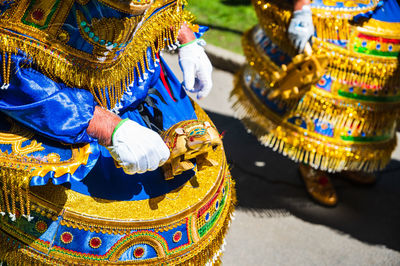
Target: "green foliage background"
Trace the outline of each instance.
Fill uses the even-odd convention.
[[[257,19],[252,5],[250,0],[189,0],[188,8],[197,18],[196,22],[199,24],[210,26],[210,30],[206,34],[204,38],[207,42],[238,53],[242,53],[241,44],[241,34],[248,29],[257,23]]]

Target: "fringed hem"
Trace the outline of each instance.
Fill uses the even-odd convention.
[[[132,41],[119,59],[110,63],[100,63],[89,58],[79,55],[75,55],[65,47],[63,50],[59,45],[54,45],[21,35],[2,28],[0,30],[0,49],[5,53],[17,54],[20,50],[25,53],[46,73],[52,77],[56,77],[69,86],[81,88],[90,90],[95,97],[96,101],[103,107],[112,109],[119,101],[126,90],[134,81],[136,75],[139,79],[143,79],[147,71],[153,71],[146,54],[150,48],[153,61],[156,61],[155,54],[167,47],[173,47],[177,41],[178,33],[183,22],[193,19],[191,14],[180,7],[184,4],[184,0],[178,0],[157,13],[153,14],[149,19],[145,17],[145,21],[135,33]]]
[[[280,117],[271,111],[258,99],[256,95],[247,88],[243,80],[243,72],[241,71],[235,76],[235,82],[234,89],[231,94],[231,97],[236,115],[249,130],[254,133],[262,144],[271,148],[296,162],[308,164],[317,169],[330,172],[338,172],[346,170],[371,172],[383,169],[387,165],[390,160],[392,152],[396,145],[396,136],[386,141],[370,143],[347,143],[311,132],[306,131],[302,132],[299,128],[286,122]]]
[[[346,40],[350,38],[351,34],[351,22],[354,16],[363,12],[373,10],[379,1],[375,0],[373,4],[362,8],[357,8],[345,10],[341,8],[333,8],[329,7],[325,8],[312,6],[313,22],[317,36],[323,40]],[[290,44],[285,46],[287,52],[291,55],[295,55],[296,53],[295,49],[290,43],[286,33],[292,16],[293,6],[286,1],[272,0],[252,0],[258,18],[262,26],[275,43],[282,47],[282,44]]]
[[[225,236],[230,226],[236,203],[236,199],[235,182],[230,178],[231,186],[231,193],[226,210],[223,216],[209,235],[203,238],[195,244],[193,249],[188,249],[185,253],[178,257],[171,259],[166,258],[162,261],[144,261],[135,263],[103,261],[98,261],[94,262],[88,261],[74,261],[66,259],[55,258],[50,255],[41,253],[30,248],[25,244],[0,230],[0,262],[5,262],[11,265],[99,265],[158,265],[162,264],[173,265],[220,265],[223,251],[223,245],[225,241]]]

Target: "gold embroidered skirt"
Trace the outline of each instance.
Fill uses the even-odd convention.
[[[0,221],[0,261],[5,261],[10,265],[73,265],[77,264],[90,265],[130,265],[191,264],[198,265],[219,263],[225,236],[231,217],[235,200],[234,184],[231,178],[222,146],[213,151],[209,152],[209,158],[215,165],[198,171],[193,175],[183,178],[183,184],[158,196],[154,196],[161,185],[157,182],[147,187],[147,193],[151,197],[135,200],[112,200],[90,196],[73,190],[67,186],[48,184],[44,186],[22,187],[17,185],[22,183],[24,165],[35,163],[34,159],[27,161],[12,161],[7,152],[0,155],[2,191],[0,201],[1,212]],[[92,151],[88,145],[81,147],[72,147],[72,157],[62,162],[58,160],[43,162],[38,171],[31,174],[44,176],[48,171],[55,171],[55,179],[69,171],[75,171],[74,165],[86,163]],[[24,135],[22,129],[0,134],[1,139],[20,141],[17,145],[34,148],[38,143],[33,135]],[[195,105],[196,114],[199,120],[211,122],[202,109]],[[183,177],[177,177],[172,180],[165,180],[164,186],[170,182],[178,182]],[[137,187],[133,186],[127,190],[137,193]],[[107,184],[98,185],[107,191]],[[150,171],[148,178],[152,179]]]
[[[285,38],[286,32],[277,30],[279,23],[267,25],[263,24],[248,31],[243,38],[243,46],[248,62],[236,76],[235,86],[231,96],[238,116],[247,128],[253,132],[263,144],[298,162],[304,163],[325,171],[375,171],[384,168],[389,161],[396,144],[396,125],[400,110],[400,96],[398,60],[399,50],[399,41],[391,36],[383,37],[359,27],[353,33],[352,38],[345,48],[339,41],[329,41],[314,37],[313,46],[313,55],[327,55],[330,59],[324,75],[316,83],[310,84],[303,97],[285,99],[281,97],[273,98],[269,97],[274,88],[272,84],[274,73],[285,71],[286,67],[281,65],[290,65],[293,55],[293,50],[289,42]],[[274,6],[269,4],[265,12],[272,12]],[[271,18],[264,18],[263,21],[271,21]]]

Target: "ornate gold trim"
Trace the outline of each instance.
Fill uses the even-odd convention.
[[[46,72],[60,79],[69,86],[87,89],[94,95],[97,102],[105,108],[113,108],[120,99],[127,88],[134,80],[135,72],[142,79],[146,70],[150,70],[147,58],[148,49],[152,50],[151,54],[155,60],[155,53],[175,43],[181,24],[191,17],[187,12],[182,10],[183,0],[169,0],[155,3],[147,12],[142,24],[136,31],[131,42],[118,59],[100,61],[95,57],[64,45],[56,39],[57,35],[47,34],[42,31],[24,24],[15,22],[17,18],[11,20],[6,18],[2,19],[0,31],[0,47],[7,47],[8,52],[15,53],[22,51],[29,55],[38,66]],[[29,1],[21,1],[14,15],[21,17]],[[155,13],[156,9],[165,6],[163,10]],[[110,97],[109,103],[106,98],[106,92]],[[15,32],[25,33],[25,36]]]
[[[286,119],[295,115],[302,110],[313,117],[315,113],[307,108],[313,108],[314,94],[320,90],[312,88],[304,97],[301,104],[295,109],[283,117],[281,117],[269,110],[245,84],[243,80],[243,72],[239,72],[236,77],[235,86],[231,96],[236,113],[246,127],[252,131],[264,145],[268,146],[297,162],[302,162],[325,171],[340,171],[344,170],[367,171],[374,171],[379,169],[383,169],[390,160],[390,156],[396,145],[396,139],[395,135],[386,141],[370,143],[366,143],[344,142],[335,138],[326,137],[287,123]],[[337,121],[338,124],[347,124],[354,120],[344,108],[342,115],[348,119],[348,122],[342,121],[337,117],[333,116]],[[379,123],[380,120],[372,120],[374,121]],[[365,123],[363,127],[369,127]],[[314,106],[318,108],[319,104]],[[364,121],[368,120],[366,117]]]

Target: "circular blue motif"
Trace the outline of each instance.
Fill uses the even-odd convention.
[[[365,41],[362,42],[362,47],[366,47],[367,46],[367,42]]]
[[[222,194],[225,195],[225,186],[222,190]]]
[[[388,51],[390,51],[390,53],[393,49],[393,48],[392,44],[389,44],[388,47]]]
[[[89,27],[85,27],[84,29],[84,33],[85,31],[86,33],[90,31],[90,28]]]
[[[218,210],[219,206],[219,201],[218,199],[215,203],[215,209]]]
[[[210,212],[206,213],[205,217],[205,221],[208,222],[210,219],[210,213],[208,213]]]
[[[363,89],[362,92],[364,94],[367,92],[366,89]]]
[[[379,44],[376,44],[376,49],[379,50],[381,49],[381,44],[377,43]]]
[[[84,21],[83,21],[79,24],[83,27],[84,27],[88,24]]]

